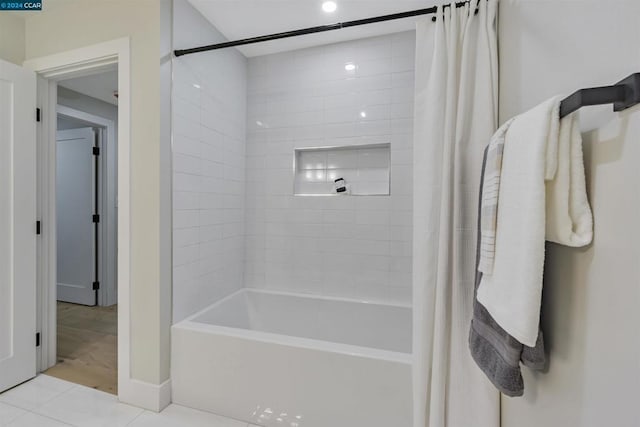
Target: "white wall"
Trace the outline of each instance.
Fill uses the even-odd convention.
[[[172,241],[173,236],[172,181],[173,172],[172,167],[172,75],[173,37],[173,0],[160,0],[160,138],[159,142],[160,146],[160,216],[159,220],[160,236],[160,311],[160,325],[172,325],[172,306],[173,302],[172,293],[172,256],[173,252]],[[169,368],[170,363],[170,352],[161,351],[161,366]],[[169,340],[170,330],[163,330]]]
[[[407,32],[397,34],[253,58],[249,59],[249,84],[247,152],[246,275],[246,286],[388,301],[409,302],[411,297],[412,131],[415,33]],[[338,146],[369,143],[391,143],[391,196],[293,196],[293,149],[300,147]],[[344,70],[347,62],[356,63],[357,69],[351,73]],[[366,119],[360,116],[360,111],[366,111]]]
[[[179,321],[243,286],[244,233],[245,141],[247,60],[233,48],[221,51],[180,57],[173,60],[173,206],[174,210],[173,263],[173,320]],[[178,49],[223,41],[223,36],[185,0],[175,0],[174,5],[174,47]]]
[[[17,12],[7,12],[0,13],[0,59],[5,60],[21,66],[25,58],[25,26],[24,17],[15,14]]]
[[[116,122],[116,130],[117,128],[117,120],[118,110],[117,106],[63,87],[59,85],[57,93],[58,97],[58,104],[62,105],[91,114]]]
[[[617,426],[628,427],[640,425],[638,402],[640,379],[640,339],[638,333],[640,322],[640,230],[637,221],[640,216],[640,195],[637,189],[640,178],[640,106],[616,115],[607,107],[588,107],[581,111],[589,193],[595,219],[594,244],[581,250],[550,245],[547,255],[543,325],[550,356],[549,373],[532,374],[525,368],[525,395],[521,398],[502,398],[502,427],[574,426],[585,427]],[[500,6],[501,115],[502,121],[556,94],[568,94],[580,88],[612,84],[634,72],[640,72],[640,25],[640,3],[636,1],[526,1],[502,0]]]
[[[169,376],[170,324],[165,315],[168,309],[169,284],[161,276],[161,267],[165,261],[161,256],[160,189],[161,166],[160,161],[161,141],[160,90],[160,7],[169,0],[138,1],[120,0],[98,1],[72,0],[48,0],[43,11],[25,14],[26,42],[25,59],[36,58],[128,36],[131,44],[131,276],[130,298],[131,308],[130,329],[131,333],[130,350],[132,379],[155,385],[163,383]]]

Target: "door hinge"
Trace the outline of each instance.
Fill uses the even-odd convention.
[[[36,121],[39,122],[41,121],[41,110],[40,108],[36,108]]]
[[[93,224],[94,223],[99,223],[100,221],[100,215],[98,214],[94,214],[92,217]]]
[[[97,155],[96,156],[100,155],[100,148],[96,146],[94,146],[93,149],[93,155]]]
[[[36,347],[39,347],[41,342],[40,337],[40,333],[38,333],[40,332],[36,333]]]
[[[36,234],[39,235],[41,234],[41,221],[36,221]]]
[[[94,281],[92,285],[93,290],[99,290],[100,288],[100,283],[99,281],[95,281],[95,283]]]

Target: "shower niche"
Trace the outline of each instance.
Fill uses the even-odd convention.
[[[300,196],[390,196],[390,143],[294,149],[294,194]]]

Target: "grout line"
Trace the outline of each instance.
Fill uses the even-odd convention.
[[[56,380],[63,381],[72,385],[70,388],[60,393],[59,393],[43,402],[38,406],[33,409],[28,410],[38,415],[45,416],[48,418],[54,419],[52,417],[36,412],[42,407],[56,399],[70,392],[79,386],[76,384],[71,382],[47,375],[50,378],[55,378]],[[40,375],[46,375],[45,373]],[[55,419],[57,421],[61,421],[59,420]]]
[[[35,412],[39,407],[44,405],[50,402],[54,399],[70,391],[78,385],[65,380],[60,379],[43,373],[39,373],[38,375],[30,380],[19,385],[7,391],[14,390],[31,383],[39,376],[45,375],[49,378],[52,378],[58,381],[65,382],[71,384],[70,388],[66,390],[56,394],[56,395],[42,402],[35,408],[26,408],[19,406],[15,404],[4,401],[0,401],[0,402],[13,407],[41,415]]]
[[[151,412],[144,409],[141,412],[128,423],[127,422],[126,426],[130,426],[131,425],[139,418],[144,414],[148,412]],[[122,403],[120,402],[118,401],[118,403]],[[129,404],[128,406],[130,406]]]
[[[18,421],[22,418],[30,414],[31,414],[54,421],[57,423],[67,426],[76,427],[81,427],[79,426],[74,426],[63,421],[53,418],[49,416],[45,415],[29,410],[26,413],[21,415],[17,418],[10,422],[6,427],[10,427],[14,425]]]
[[[14,422],[19,418],[25,415],[31,411],[18,407],[5,402],[0,402],[0,405],[4,405],[9,407],[12,408],[17,409],[25,413],[21,413],[14,418],[10,420],[8,425],[12,424]]]

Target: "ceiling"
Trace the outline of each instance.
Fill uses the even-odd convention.
[[[188,0],[191,4],[221,32],[230,40],[238,39],[345,21],[360,19],[430,7],[437,4],[437,0],[335,0],[338,6],[334,13],[324,13],[321,7],[323,0]],[[369,37],[414,29],[417,17],[403,19],[315,34],[244,46],[237,48],[246,56],[250,57],[361,38]],[[181,46],[177,48],[186,48],[194,46]]]
[[[117,68],[109,71],[101,73],[59,81],[58,85],[74,91],[103,101],[117,106],[117,99],[114,94],[118,87],[118,78]]]

